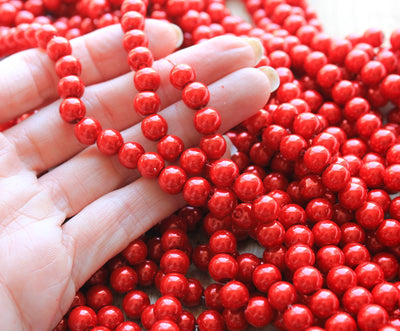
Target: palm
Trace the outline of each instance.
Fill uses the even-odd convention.
[[[73,128],[59,119],[54,65],[42,51],[30,50],[0,61],[0,110],[7,109],[8,113],[0,111],[0,123],[34,109],[41,109],[38,113],[0,134],[0,307],[0,330],[45,330],[53,328],[67,311],[75,293],[98,268],[158,221],[172,213],[184,203],[181,196],[170,196],[160,190],[156,181],[139,178],[137,172],[123,168],[116,159],[101,155],[94,146],[86,148],[73,139]],[[243,39],[232,37],[223,37],[174,53],[155,63],[162,79],[159,95],[162,99],[162,114],[169,124],[169,132],[180,136],[188,146],[198,143],[199,137],[191,128],[192,114],[180,100],[180,92],[168,84],[168,75],[173,63],[189,63],[196,70],[199,80],[209,85],[211,96],[210,106],[218,109],[223,119],[222,132],[231,128],[264,106],[269,95],[269,81],[260,71],[246,67],[255,65],[259,57],[253,46]],[[148,150],[155,150],[157,144],[145,140],[141,135],[140,118],[132,113],[132,74],[126,64],[126,54],[121,46],[122,34],[118,26],[112,26],[73,40],[74,55],[81,59],[83,71],[81,76],[87,87],[83,99],[87,106],[87,113],[100,121],[104,128],[114,128],[121,131],[126,141],[138,141]],[[151,48],[156,58],[163,58],[175,49],[179,35],[167,22],[149,20],[146,26]],[[231,110],[241,110],[233,116],[228,115]]]
[[[54,319],[60,319],[69,305],[76,290],[71,275],[73,259],[73,247],[64,240],[61,225],[66,215],[56,208],[47,189],[43,189],[37,180],[35,175],[22,167],[18,161],[20,169],[7,184],[0,183],[3,188],[3,193],[6,184],[10,189],[14,185],[13,194],[2,200],[0,211],[1,224],[0,247],[1,254],[0,259],[1,268],[0,279],[8,281],[1,287],[0,296],[2,315],[7,319],[0,322],[4,325],[13,325],[15,330],[21,330],[30,329],[34,326],[41,330],[47,329]],[[15,152],[9,152],[6,158],[19,160]],[[45,306],[46,311],[42,312]]]

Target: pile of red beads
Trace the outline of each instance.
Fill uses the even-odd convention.
[[[323,32],[314,12],[301,0],[248,0],[244,3],[255,25],[232,16],[222,0],[81,0],[76,2],[52,0],[11,0],[0,4],[0,57],[35,46],[46,48],[59,76],[60,114],[65,121],[76,124],[75,134],[79,141],[87,145],[96,143],[100,152],[109,155],[117,154],[122,165],[137,169],[145,177],[158,177],[161,188],[171,194],[183,193],[188,205],[133,242],[121,253],[96,272],[76,295],[70,310],[55,330],[154,330],[218,330],[247,330],[250,326],[264,328],[270,324],[281,330],[372,330],[387,331],[400,329],[400,282],[396,282],[399,276],[400,238],[400,198],[392,196],[400,191],[400,29],[392,33],[389,46],[385,46],[383,33],[377,29],[369,29],[363,34],[335,40]],[[143,30],[145,16],[174,22],[184,30],[184,47],[221,35],[230,33],[259,38],[265,49],[265,55],[258,65],[270,65],[277,70],[282,83],[264,108],[227,134],[237,149],[231,160],[219,159],[225,154],[225,139],[217,133],[221,120],[217,111],[208,107],[208,88],[195,80],[195,73],[186,64],[176,64],[170,74],[170,83],[181,90],[184,103],[195,111],[194,128],[204,136],[198,148],[185,149],[180,138],[167,134],[167,124],[159,113],[160,102],[156,92],[160,82],[159,74],[151,67],[153,60]],[[138,93],[134,101],[134,109],[143,116],[142,131],[145,137],[158,143],[157,152],[146,152],[137,142],[123,142],[120,132],[110,129],[103,130],[95,119],[85,117],[85,108],[80,98],[84,93],[79,59],[72,57],[69,39],[119,21],[125,34],[124,43]],[[262,256],[238,251],[248,241],[263,248]],[[206,284],[188,276],[207,273],[214,282]],[[155,287],[161,296],[151,304],[148,293]],[[197,244],[199,228],[205,233],[206,243]],[[203,307],[196,319],[192,312],[194,307]],[[179,160],[179,166],[165,166],[165,162]],[[123,297],[120,307],[115,306],[117,297]],[[3,127],[16,124],[16,119]]]

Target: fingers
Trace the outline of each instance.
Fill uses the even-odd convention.
[[[37,49],[33,49],[18,53],[5,59],[0,62],[0,124],[36,108],[58,98],[57,89],[58,78],[54,68],[55,64],[48,57],[45,51]],[[105,80],[111,79],[129,71],[127,63],[127,54],[122,45],[123,33],[119,25],[113,25],[93,32],[87,35],[71,40],[73,54],[81,61],[82,67],[81,77],[87,86]],[[162,58],[176,49],[182,41],[182,35],[176,27],[166,22],[148,19],[145,30],[149,39],[149,47],[156,58]]]
[[[85,150],[75,157],[44,175],[39,180],[41,184],[49,188],[52,192],[53,198],[59,209],[69,216],[74,215],[87,205],[103,195],[124,185],[137,177],[137,173],[123,168],[118,162],[116,157],[111,158],[100,154],[95,146]],[[220,131],[224,132],[253,114],[264,106],[269,96],[269,81],[266,75],[258,69],[246,68],[237,71],[212,84],[209,88],[211,95],[210,106],[218,110],[222,118],[222,126]],[[187,147],[198,143],[200,136],[193,128],[193,110],[187,108],[181,100],[161,112],[162,116],[166,119],[169,125],[169,133],[174,134],[181,137]],[[136,141],[142,144],[147,151],[156,150],[156,144],[145,139],[141,133],[140,124],[122,132],[125,141]]]
[[[257,63],[260,56],[262,47],[259,43],[255,45],[241,38],[230,36],[232,37],[215,38],[208,41],[172,54],[166,58],[156,62],[155,66],[160,73],[162,80],[158,93],[163,101],[162,107],[168,106],[181,98],[181,92],[173,87],[169,82],[169,73],[172,67],[171,63],[187,63],[193,66],[197,74],[198,80],[206,84],[211,83],[236,70],[244,67],[253,66]],[[62,121],[58,113],[59,100],[57,102],[44,108],[36,114],[6,132],[7,137],[14,143],[22,160],[26,163],[27,167],[40,173],[61,163],[68,159],[85,147],[78,143],[73,134],[73,126]],[[104,128],[113,128],[119,130],[125,129],[139,122],[141,118],[133,111],[133,99],[136,92],[133,85],[132,72],[106,82],[88,87],[83,99],[87,107],[88,116],[92,116],[99,120]]]

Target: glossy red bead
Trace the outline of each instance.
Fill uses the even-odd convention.
[[[221,282],[229,280],[234,279],[238,272],[238,264],[236,260],[230,255],[221,253],[223,254],[218,254],[212,257],[209,263],[208,267],[208,271],[211,277],[216,281]]]
[[[146,47],[142,46],[137,46],[129,51],[128,56],[128,63],[131,69],[131,70],[136,71],[142,69],[146,67],[151,67],[153,63],[154,59],[152,54],[150,50]]]
[[[118,154],[118,158],[121,164],[125,167],[131,169],[136,169],[139,159],[145,152],[143,147],[139,144],[135,142],[125,142],[120,148]]]
[[[210,94],[208,88],[203,84],[199,82],[193,82],[186,85],[183,90],[182,95],[182,99],[186,105],[190,108],[195,109],[200,109],[206,107],[208,103],[210,98]]]
[[[378,305],[374,304],[368,304],[360,309],[357,315],[357,320],[358,326],[361,331],[370,331],[377,330],[388,322],[389,318],[388,314],[384,308]]]
[[[251,325],[255,327],[259,327],[260,328],[265,327],[272,321],[274,313],[267,299],[263,296],[255,296],[250,298],[244,312],[247,322]]]
[[[139,92],[146,91],[155,91],[159,88],[161,81],[160,75],[155,69],[147,67],[139,70],[135,72],[134,77],[134,83],[135,87]]]
[[[85,306],[78,306],[73,309],[70,313],[68,317],[68,327],[73,331],[83,331],[87,329],[87,328],[91,328],[97,325],[97,316],[95,312],[92,308]]]
[[[290,331],[304,330],[311,326],[313,322],[313,315],[309,308],[300,304],[296,304],[289,307],[283,314],[283,322],[286,329]]]

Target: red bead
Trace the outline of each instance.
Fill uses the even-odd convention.
[[[84,85],[82,81],[78,76],[74,75],[68,75],[70,76],[65,76],[61,78],[58,84],[57,89],[59,94],[61,98],[75,97],[78,98],[82,97],[82,96],[84,92]]]
[[[324,272],[325,273],[335,266],[344,264],[345,260],[345,256],[341,249],[336,246],[331,245],[327,245],[319,249],[316,255],[316,263],[320,271]]]
[[[363,262],[356,267],[355,271],[357,275],[358,281],[359,286],[362,286],[368,289],[372,288],[375,285],[383,281],[384,279],[384,275],[382,270],[379,265],[376,264],[371,262]]]
[[[54,61],[58,61],[61,57],[72,54],[72,49],[70,44],[68,40],[66,38],[62,37],[55,36],[48,42],[47,47],[47,53],[50,59]]]
[[[120,147],[118,154],[118,158],[121,164],[127,168],[131,169],[135,169],[137,167],[138,161],[142,154],[146,153],[145,152],[142,146],[139,144],[135,142],[127,142]]]
[[[114,330],[118,325],[124,321],[124,316],[122,312],[118,307],[112,306],[104,306],[98,311],[97,316],[97,323],[102,326],[109,328],[110,330]]]
[[[194,82],[186,85],[183,90],[182,95],[182,99],[186,105],[190,108],[195,109],[199,109],[203,108],[207,105],[209,101],[210,95],[208,88],[203,84],[199,82]]]
[[[261,260],[253,254],[249,253],[243,253],[236,258],[238,265],[238,273],[236,278],[240,281],[247,284],[251,282],[252,280],[252,275],[254,270],[261,262]]]
[[[223,285],[216,283],[215,283],[208,285],[204,292],[204,298],[205,306],[209,309],[220,311],[224,310],[223,309],[222,303],[221,303],[219,295],[220,289],[221,289]]]
[[[112,155],[117,154],[119,150],[123,143],[123,139],[121,135],[118,131],[111,129],[108,129],[104,130],[98,135],[96,143],[100,152],[106,155]]]
[[[324,146],[316,145],[317,146],[312,146],[307,149],[304,155],[304,162],[307,168],[313,173],[320,174],[328,164],[330,162],[331,158],[331,154],[329,150],[325,147]]]
[[[255,296],[250,298],[246,308],[244,312],[246,320],[249,324],[255,327],[259,327],[260,328],[265,327],[272,321],[274,313],[266,297],[260,296]]]
[[[168,125],[166,121],[161,115],[157,114],[152,114],[154,115],[150,115],[143,119],[142,124],[141,122],[141,127],[143,135],[148,139],[154,141],[156,141],[160,139],[165,136],[168,130]]]
[[[376,254],[371,261],[379,265],[382,269],[384,273],[384,279],[388,281],[393,279],[396,277],[399,266],[397,259],[393,254],[392,254],[384,252]]]
[[[262,138],[263,144],[272,150],[276,151],[279,150],[280,145],[282,138],[288,135],[288,134],[287,130],[281,126],[273,124],[266,127],[266,128],[263,133]]]
[[[278,216],[278,220],[283,224],[285,228],[288,228],[293,225],[298,224],[305,224],[306,220],[306,213],[302,207],[298,205],[294,204],[287,204],[281,208]]]
[[[143,15],[136,11],[128,11],[123,14],[121,18],[121,27],[124,33],[128,32],[128,31],[136,29],[143,30],[144,28],[144,24],[145,24]]]
[[[339,192],[338,197],[339,201],[342,205],[344,207],[351,210],[355,210],[361,207],[366,200],[367,196],[367,192],[366,188],[362,185],[350,182],[347,185],[344,189]]]
[[[146,287],[150,286],[154,284],[155,276],[158,270],[158,267],[156,263],[152,260],[145,260],[140,264],[136,266],[136,270],[138,278],[138,284],[143,287]],[[149,255],[150,257],[150,252]]]
[[[264,189],[262,181],[258,176],[250,173],[243,173],[235,180],[234,185],[234,190],[238,198],[244,202],[248,201],[252,201],[263,193]]]
[[[349,314],[342,312],[338,312],[329,318],[325,323],[325,327],[326,331],[339,331],[343,330],[350,331],[356,331],[357,329],[357,325],[354,319]]]
[[[354,267],[363,262],[371,260],[370,259],[370,255],[366,247],[358,243],[350,243],[343,247],[343,251],[347,265],[351,267]]]
[[[358,223],[364,228],[368,230],[372,230],[377,228],[383,221],[384,213],[381,207],[377,203],[373,202],[366,202],[355,212],[355,217]]]
[[[183,188],[183,195],[185,200],[189,205],[194,206],[199,206],[197,207],[203,206],[206,202],[208,197],[211,192],[211,187],[208,181],[203,178],[199,177],[194,177],[187,180]]]
[[[238,265],[235,259],[231,255],[225,254],[218,254],[213,256],[209,263],[208,270],[210,275],[215,281],[222,282],[228,280],[230,280],[234,278],[238,272]]]
[[[249,292],[247,288],[243,283],[236,281],[230,281],[221,288],[219,293],[221,302],[223,306],[227,309],[233,310],[237,310],[247,305],[249,298]]]
[[[161,189],[166,192],[170,194],[177,194],[182,191],[182,189],[185,183],[187,178],[186,174],[182,168],[175,166],[168,166],[161,171],[158,181]]]
[[[159,288],[161,295],[166,296],[172,296],[180,299],[184,299],[188,291],[188,282],[185,276],[179,273],[166,273],[162,278],[160,283]]]
[[[196,77],[196,75],[192,67],[186,64],[176,64],[171,70],[169,75],[169,79],[171,83],[175,88],[179,89],[183,89],[186,85],[191,83],[195,81]]]
[[[384,183],[387,189],[394,192],[396,191],[400,191],[400,164],[393,164],[386,168],[384,176]]]
[[[161,247],[164,251],[165,253],[169,250],[176,248],[179,249],[183,249],[187,247],[188,241],[188,236],[186,232],[180,228],[176,227],[171,227],[173,228],[166,229],[163,233],[161,239]]]
[[[187,311],[183,311],[178,320],[177,323],[180,331],[192,331],[195,329],[195,325],[196,321],[195,318],[192,313],[191,313]]]
[[[277,217],[280,209],[278,203],[271,197],[267,195],[264,195],[253,201],[252,208],[252,216],[258,221],[264,223],[269,223],[274,221]]]
[[[111,290],[107,287],[103,285],[95,285],[91,287],[90,287],[86,295],[87,303],[87,305],[91,307],[92,309],[97,310],[104,306],[109,305],[111,305],[113,300],[113,296]]]
[[[225,327],[224,322],[222,315],[218,312],[214,310],[206,310],[201,313],[197,318],[197,323],[200,331],[224,330]]]
[[[328,274],[326,279],[328,288],[334,292],[335,294],[340,295],[344,293],[348,289],[353,287],[357,285],[357,277],[355,272],[350,268],[346,266],[336,266],[329,270]]]
[[[392,146],[396,141],[396,137],[394,133],[389,130],[383,129],[377,129],[370,137],[369,144],[372,151],[378,153],[385,154],[388,148]]]
[[[342,238],[341,239],[341,245],[344,246],[349,243],[364,243],[365,241],[365,233],[363,229],[360,225],[351,222],[347,222],[341,225]]]
[[[76,137],[79,142],[86,145],[90,145],[95,143],[102,129],[100,123],[96,120],[92,118],[83,118],[83,119],[79,121],[75,127],[75,131],[74,132]]]
[[[272,118],[274,123],[283,127],[287,129],[292,129],[294,119],[295,119],[299,112],[295,106],[289,103],[281,103],[272,113]]]
[[[160,109],[161,105],[161,101],[159,97],[155,92],[149,91],[144,91],[137,94],[134,99],[134,108],[137,113],[142,116],[145,116],[157,113]]]
[[[150,330],[153,331],[162,331],[166,330],[171,331],[178,331],[180,330],[178,325],[174,322],[166,319],[161,319],[163,320],[158,320],[158,321],[154,323]]]
[[[214,135],[209,135],[203,136],[201,140],[200,141],[199,146],[201,149],[205,154],[209,160],[215,160],[220,158],[225,154],[227,146],[226,142],[224,138],[221,134],[212,134]]]
[[[110,279],[110,283],[113,289],[118,292],[121,293],[125,293],[134,289],[136,286],[138,282],[138,277],[134,269],[128,266],[123,266],[125,267],[120,267],[114,270],[111,274]]]
[[[291,305],[295,303],[297,298],[297,294],[296,290],[293,285],[287,282],[283,281],[279,281],[271,285],[268,291],[268,300],[271,306],[275,309],[282,312],[285,310]]]
[[[331,316],[336,313],[339,307],[339,301],[336,295],[331,291],[326,289],[322,289],[312,295],[309,302],[309,306],[314,316],[321,318],[327,318]]]
[[[187,148],[181,155],[180,160],[180,164],[183,169],[190,175],[200,175],[202,172],[207,159],[206,155],[205,154],[201,149],[197,148]]]
[[[129,51],[128,56],[128,63],[131,69],[131,70],[136,71],[146,67],[151,67],[154,61],[153,56],[151,52],[147,47],[139,46],[138,46]]]
[[[274,222],[259,224],[255,230],[258,242],[263,246],[269,248],[277,247],[282,244],[285,238],[285,230],[281,223],[274,221]]]
[[[363,287],[360,287],[356,286],[358,287],[353,287],[347,290],[345,293],[342,298],[342,302],[344,307],[349,313],[353,314],[357,314],[360,309],[364,306],[372,303],[373,299],[372,295],[368,290]]]
[[[336,163],[332,163],[325,169],[322,175],[322,179],[324,186],[333,191],[339,191],[345,188],[350,180],[351,175],[349,170],[345,166]]]
[[[321,126],[320,119],[319,121],[318,116],[312,113],[300,113],[295,119],[293,123],[293,129],[296,134],[304,138],[304,139],[308,139],[311,138],[317,134],[318,134]]]
[[[120,323],[115,329],[115,331],[139,331],[141,330],[139,325],[133,322],[129,321],[127,321]]]
[[[237,247],[236,243],[236,239],[233,234],[229,231],[225,230],[221,230],[214,232],[211,236],[209,240],[209,246],[212,253],[215,254],[223,253],[232,254],[235,252]]]
[[[148,38],[144,31],[136,29],[137,30],[131,30],[127,32],[124,34],[122,43],[124,48],[127,52],[129,52],[137,47],[147,47],[148,45]]]
[[[142,311],[140,318],[142,325],[147,329],[151,329],[151,328],[155,323],[157,321],[154,315],[154,304],[152,305],[147,305]]]
[[[92,308],[84,306],[78,306],[73,309],[70,313],[68,317],[68,326],[71,330],[72,331],[84,331],[89,328],[96,326],[97,322],[97,318],[96,314]]]
[[[338,66],[331,64],[327,64],[324,66],[318,71],[317,76],[317,81],[319,85],[323,88],[328,88],[333,87],[333,86],[336,82],[341,80],[342,74]]]
[[[237,166],[233,161],[229,160],[219,160],[212,163],[210,171],[210,178],[213,183],[218,187],[227,187],[231,186],[234,181],[239,174],[239,170]]]
[[[303,330],[307,329],[308,327],[312,325],[313,321],[313,317],[312,313],[308,307],[299,304],[295,304],[290,307],[284,312],[283,317],[283,322],[286,329],[290,331]]]
[[[361,331],[370,331],[377,330],[388,322],[389,318],[388,314],[384,308],[378,305],[374,304],[368,304],[360,309],[357,315],[357,322],[359,327]]]
[[[188,289],[184,298],[183,299],[183,304],[188,307],[193,307],[198,306],[201,304],[201,300],[203,293],[204,290],[202,284],[196,279],[192,278],[188,278],[187,280],[188,284]],[[193,317],[193,323],[194,321],[194,316],[190,316]],[[183,314],[185,313],[184,311]],[[181,317],[182,319],[182,314]]]
[[[136,239],[129,243],[129,245],[122,251],[121,255],[132,265],[137,265],[143,262],[145,259],[147,255],[147,247],[144,241],[140,239]]]
[[[85,116],[86,112],[86,108],[83,102],[78,98],[67,98],[62,101],[60,105],[59,110],[60,115],[63,120],[69,123],[76,123],[78,122]]]
[[[304,138],[298,135],[292,134],[287,136],[286,136],[281,140],[280,147],[280,151],[285,158],[290,161],[294,161],[300,158],[304,152],[307,147],[307,143]]]
[[[217,111],[211,108],[203,108],[205,109],[198,110],[195,115],[193,120],[194,122],[195,129],[200,133],[204,135],[211,134],[215,133],[219,128],[221,124],[221,117]]]
[[[135,87],[139,92],[146,91],[155,91],[159,88],[161,80],[158,72],[152,68],[147,67],[139,70],[135,72],[134,77],[134,83]]]
[[[312,251],[310,247],[302,244],[297,244],[290,247],[286,253],[285,258],[285,263],[288,268],[293,271],[303,266],[313,265],[315,262],[315,255],[313,251]]]
[[[40,48],[45,49],[49,41],[57,34],[57,30],[56,29],[53,25],[49,24],[44,24],[40,27],[41,28],[37,30],[35,35],[37,43]]]
[[[151,152],[147,152],[147,153],[142,154],[139,159],[137,165],[139,171],[142,176],[146,178],[156,178],[164,167],[165,163],[163,159],[159,154]]]
[[[127,293],[124,297],[122,302],[122,306],[123,310],[128,317],[132,319],[139,319],[143,311],[146,307],[150,305],[150,301],[146,293],[143,292],[138,290],[134,290]]]
[[[392,219],[385,219],[379,226],[379,227],[376,232],[377,239],[384,245],[390,247],[394,247],[400,245],[400,222],[396,220]]]
[[[385,67],[381,62],[377,61],[371,61],[364,65],[364,66],[361,71],[361,80],[366,84],[370,86],[372,86],[376,85],[385,77],[387,72]]]
[[[309,246],[312,247],[314,242],[314,236],[311,230],[305,226],[301,225],[291,225],[287,230],[285,236],[285,243],[286,247],[290,247],[296,244],[304,244]]]
[[[328,245],[335,245],[339,244],[341,237],[341,231],[339,227],[333,222],[326,220],[325,221],[321,221],[317,223],[313,226],[312,232],[313,232],[316,245],[320,247]]]
[[[345,61],[345,66],[347,70],[353,73],[358,74],[366,63],[369,61],[369,57],[367,53],[362,50],[354,49],[353,50],[349,52],[346,56]]]
[[[383,307],[386,311],[391,312],[398,306],[399,298],[399,292],[398,288],[394,285],[386,282],[383,282],[378,284],[374,287],[372,291],[372,295],[374,299],[374,303],[379,305]]]

